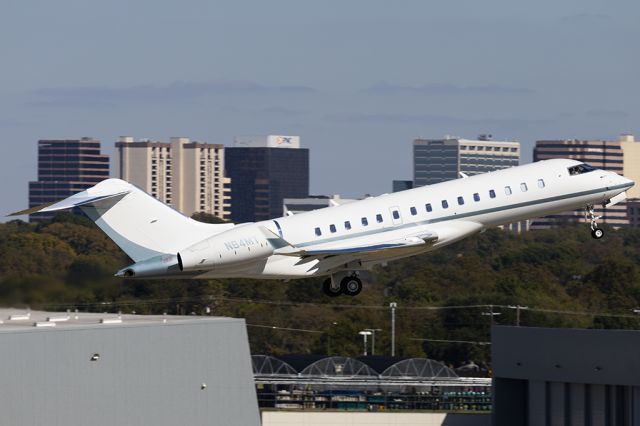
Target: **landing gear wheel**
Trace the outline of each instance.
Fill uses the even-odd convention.
[[[327,278],[323,283],[323,291],[327,296],[332,297],[336,297],[342,294],[342,290],[341,287],[335,287],[333,286],[331,278]]]
[[[587,205],[585,210],[586,210],[585,216],[590,222],[591,234],[594,239],[598,239],[602,238],[604,234],[603,230],[599,229],[597,222],[601,217],[596,215],[593,205]]]
[[[362,281],[356,276],[349,276],[344,278],[343,278],[340,284],[341,289],[343,294],[351,296],[355,296],[359,294],[362,290]]]

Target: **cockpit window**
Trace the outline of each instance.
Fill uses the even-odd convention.
[[[582,163],[575,166],[569,167],[568,170],[570,175],[577,175],[589,172],[596,170],[596,168],[586,163]]]

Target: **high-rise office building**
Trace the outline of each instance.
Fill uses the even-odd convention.
[[[92,186],[109,177],[109,156],[101,154],[101,145],[99,140],[88,137],[84,137],[78,140],[38,140],[38,180],[29,182],[29,207],[58,201]],[[34,221],[46,220],[52,218],[56,212],[31,214],[29,220]]]
[[[393,180],[392,183],[392,192],[398,192],[408,190],[413,188],[415,183],[411,180]]]
[[[198,212],[208,213],[223,219],[227,219],[229,210],[229,180],[224,174],[224,146],[219,144],[192,142],[186,137],[172,137],[169,143],[148,140],[136,141],[130,136],[122,136],[116,144],[115,175],[120,178],[136,185],[156,198],[188,216]]]
[[[520,153],[520,143],[511,141],[495,141],[491,139],[491,135],[480,135],[477,140],[473,140],[447,137],[443,139],[415,139],[413,145],[414,187],[418,187],[437,183],[459,178],[461,172],[469,176],[507,168],[519,165]]]
[[[300,148],[300,137],[294,136],[267,135],[269,136],[251,136],[235,138],[234,147],[224,149],[227,173],[231,180],[231,220],[235,222],[250,222],[270,219],[282,216],[283,202],[284,198],[306,198],[309,194],[309,149]]]
[[[283,215],[294,215],[302,213],[321,209],[329,207],[333,207],[358,201],[357,199],[343,198],[338,194],[330,196],[310,196],[306,198],[285,198],[283,201]]]
[[[625,160],[630,164],[635,163],[640,163],[640,158],[633,159],[636,152],[640,155],[640,151],[634,151],[634,146],[629,147],[627,154],[623,152],[621,141],[591,140],[582,140],[573,139],[569,140],[541,140],[536,142],[533,155],[535,161],[557,158],[568,158],[588,163],[597,168],[615,172],[620,174],[624,173]],[[564,223],[585,222],[585,210],[576,210],[533,220],[531,229],[546,229]],[[627,226],[629,223],[626,203],[620,203],[614,206],[604,209],[600,206],[595,206],[596,214],[603,217],[601,222],[615,227]],[[627,141],[633,143],[632,139]]]

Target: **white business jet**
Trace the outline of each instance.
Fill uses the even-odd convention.
[[[574,160],[554,159],[366,199],[351,203],[255,223],[231,224],[206,224],[192,220],[147,194],[133,185],[118,179],[109,179],[57,203],[32,208],[12,215],[52,211],[80,207],[135,263],[117,272],[116,276],[150,278],[213,278],[234,277],[284,279],[304,277],[327,276],[322,287],[328,296],[346,295],[355,296],[363,289],[359,273],[379,264],[433,250],[492,227],[517,221],[585,207],[593,238],[600,239],[603,235],[594,212],[594,205],[611,206],[626,199],[626,192],[635,182],[613,172],[602,170]]]

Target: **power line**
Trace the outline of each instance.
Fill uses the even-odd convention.
[[[70,309],[75,308],[99,308],[106,309],[112,307],[118,307],[140,305],[152,305],[186,303],[211,303],[218,302],[260,304],[275,306],[292,307],[310,307],[328,309],[363,309],[384,311],[388,310],[388,305],[374,305],[340,304],[286,301],[231,297],[212,295],[204,295],[197,297],[183,297],[148,299],[135,299],[84,303],[62,302],[58,303],[38,304],[42,307]],[[605,312],[578,311],[520,306],[519,309],[525,311],[577,316],[640,319],[640,315]],[[475,309],[503,309],[516,310],[518,306],[508,305],[501,305],[481,304],[483,305],[415,306],[398,305],[396,309],[402,311],[434,311]]]
[[[283,327],[266,325],[252,324],[247,324],[246,323],[247,327],[252,327],[270,329],[274,330],[293,331],[297,332],[314,333],[323,333],[326,331],[317,330],[303,329],[295,328]]]
[[[407,340],[418,341],[430,342],[443,343],[454,343],[467,344],[484,346],[485,345],[491,345],[491,342],[483,341],[478,341],[456,340],[439,339],[425,338],[410,338]]]

